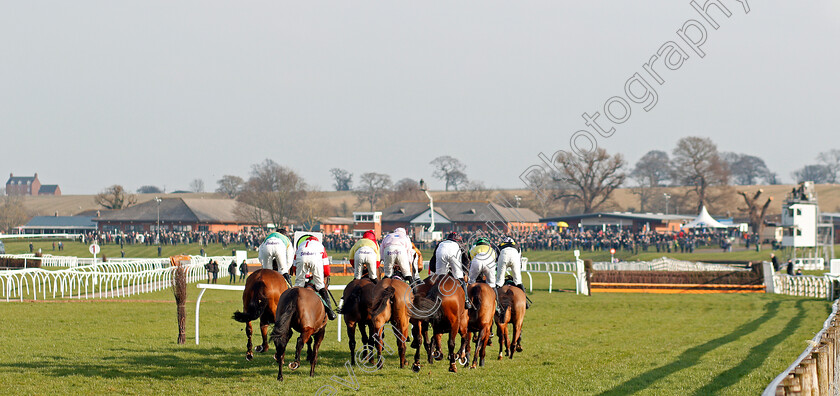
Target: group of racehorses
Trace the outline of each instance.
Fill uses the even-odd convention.
[[[351,364],[356,364],[357,359],[382,367],[382,348],[387,345],[385,329],[390,328],[395,336],[400,360],[400,369],[406,366],[406,344],[411,338],[411,347],[416,349],[412,369],[417,373],[420,369],[421,346],[426,350],[428,363],[443,359],[441,337],[448,333],[449,372],[457,372],[456,361],[466,367],[470,362],[471,342],[476,346],[470,368],[484,365],[486,347],[491,343],[492,327],[495,323],[499,344],[499,359],[506,355],[513,359],[514,352],[522,352],[521,338],[526,306],[525,292],[512,285],[505,285],[499,291],[500,314],[496,312],[497,299],[491,286],[481,282],[469,285],[467,292],[474,309],[466,309],[464,291],[453,276],[434,275],[421,282],[410,284],[398,277],[373,280],[366,278],[353,280],[344,289],[340,312],[347,327]],[[323,340],[328,321],[322,300],[316,292],[309,287],[291,287],[279,272],[269,269],[261,269],[251,274],[247,279],[243,296],[243,312],[234,312],[233,319],[246,324],[247,345],[246,360],[253,359],[251,321],[259,319],[263,343],[254,349],[259,354],[268,350],[268,326],[274,323],[274,328],[270,336],[276,347],[275,358],[279,364],[278,380],[282,381],[286,347],[294,329],[299,335],[295,350],[295,359],[288,367],[295,371],[300,365],[300,358],[303,345],[307,344],[307,359],[310,363],[310,376],[314,375],[320,345]],[[361,334],[362,347],[357,357],[356,328]],[[508,328],[509,323],[513,329],[510,338]],[[460,347],[454,349],[460,335]]]

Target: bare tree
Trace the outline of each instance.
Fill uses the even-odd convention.
[[[195,179],[191,181],[190,185],[190,189],[192,192],[199,193],[204,192],[205,187],[202,179]]]
[[[763,192],[763,189],[759,189],[756,193],[750,196],[744,191],[738,191],[738,194],[742,196],[746,204],[746,208],[738,208],[743,212],[747,212],[749,219],[749,224],[755,234],[760,238],[764,225],[764,219],[768,208],[774,197],[768,197],[763,206],[759,201],[760,196]]]
[[[24,225],[28,219],[22,200],[19,196],[3,196],[0,200],[0,231],[7,233],[11,232],[16,227]]]
[[[330,172],[334,180],[334,184],[333,185],[336,191],[348,191],[352,190],[352,180],[353,174],[346,170],[338,168],[332,168]]]
[[[709,186],[723,186],[728,185],[729,177],[729,170],[727,165],[720,156],[717,150],[717,146],[708,138],[692,137],[686,137],[679,140],[673,152],[672,166],[675,179],[679,184],[692,187],[689,192],[696,195],[697,202],[696,207],[698,212],[707,203]]]
[[[137,198],[135,195],[127,193],[122,185],[113,185],[98,193],[94,198],[96,203],[107,209],[118,210],[126,208],[137,203]]]
[[[462,186],[466,185],[468,181],[466,174],[464,172],[466,166],[457,159],[448,155],[438,157],[431,161],[430,163],[434,168],[433,176],[445,182],[445,190],[449,191],[450,187],[457,190]]]
[[[243,190],[237,199],[264,211],[271,222],[278,227],[294,219],[306,197],[307,191],[307,186],[302,177],[292,170],[278,164],[270,159],[267,159],[261,163],[252,165],[250,176]],[[259,217],[250,220],[260,221]],[[250,210],[251,214],[254,215],[255,210]]]
[[[669,179],[671,174],[670,161],[667,153],[657,150],[651,150],[639,159],[631,173],[631,177],[636,181],[636,187],[631,188],[631,192],[639,196],[640,206],[639,210],[643,212],[649,207],[649,203],[658,195],[657,187],[664,186]]]
[[[373,210],[377,202],[379,202],[390,189],[392,185],[390,176],[381,173],[369,172],[361,175],[359,185],[354,192],[360,202],[368,202],[371,211]]]
[[[833,149],[828,151],[820,153],[817,158],[818,162],[822,165],[826,166],[829,172],[829,177],[826,183],[838,183],[840,180],[840,176],[837,174],[840,174],[840,150]]]
[[[793,172],[792,176],[797,184],[806,181],[812,181],[817,184],[829,183],[831,179],[831,170],[827,166],[819,164],[807,165]]]
[[[747,154],[727,153],[723,153],[721,156],[727,163],[735,183],[741,185],[754,185],[759,183],[759,181],[770,183],[771,173],[765,163],[761,158]]]
[[[403,178],[396,182],[385,200],[384,205],[388,206],[396,202],[410,200],[418,200],[425,199],[425,195],[421,192],[419,182],[410,178]]]
[[[245,181],[241,177],[233,175],[225,175],[217,181],[218,188],[215,191],[226,195],[230,198],[236,198],[241,192],[245,185]]]
[[[139,187],[136,191],[137,193],[144,194],[157,194],[162,193],[162,191],[159,187],[151,185],[146,185]]]
[[[622,154],[609,155],[602,147],[580,156],[568,153],[562,153],[556,159],[559,170],[558,176],[560,181],[573,186],[572,190],[565,194],[581,204],[584,213],[590,213],[596,210],[609,199],[612,194],[624,181],[626,176],[623,170],[625,163]]]

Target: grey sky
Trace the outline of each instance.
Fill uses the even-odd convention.
[[[301,2],[136,1],[4,2],[0,6],[0,131],[5,149],[0,161],[0,169],[26,175],[37,171],[43,183],[58,183],[67,194],[92,193],[117,182],[132,190],[145,183],[185,190],[193,178],[202,178],[210,191],[223,174],[246,176],[250,165],[268,157],[297,170],[312,184],[331,190],[330,167],[346,168],[357,175],[370,171],[431,180],[430,159],[449,153],[467,163],[467,175],[492,187],[520,188],[519,175],[543,153],[567,149],[572,132],[585,128],[581,113],[600,111],[607,98],[624,94],[624,84],[666,41],[679,39],[676,32],[687,19],[702,19],[686,0],[628,2],[617,0],[574,2],[547,1]],[[634,103],[629,121],[617,126],[614,137],[598,140],[603,148],[624,153],[631,164],[651,148],[670,151],[681,136],[710,136],[722,150],[757,154],[787,181],[792,170],[814,161],[817,152],[840,147],[836,137],[836,97],[840,84],[840,8],[837,1],[749,1],[749,15],[736,0],[722,0],[733,14],[728,18],[713,12],[721,28],[709,29],[702,59],[692,52],[679,71],[663,71],[664,85],[654,85],[659,101],[648,113]]]

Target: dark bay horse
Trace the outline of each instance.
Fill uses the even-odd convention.
[[[448,355],[450,364],[449,372],[458,372],[455,363],[456,359],[464,350],[467,339],[467,311],[464,306],[464,292],[457,280],[450,275],[442,276],[436,275],[426,296],[418,295],[410,311],[412,318],[426,321],[431,326],[435,343],[439,345],[441,334],[449,333],[448,345]],[[419,371],[419,344],[415,355],[414,370]],[[424,344],[428,353],[430,353],[429,363],[431,363],[431,354],[433,346],[428,345],[424,334]],[[455,346],[457,335],[461,335],[461,344],[456,355]],[[425,327],[420,331],[425,333]]]
[[[370,311],[369,308],[373,295],[374,285],[372,281],[366,278],[351,281],[345,288],[342,296],[343,304],[341,311],[347,330],[349,342],[351,364],[355,365],[356,330],[357,326],[361,335],[361,340],[363,345],[370,345],[368,334],[373,334]],[[366,332],[366,326],[369,331]]]
[[[499,291],[502,310],[502,316],[496,315],[497,332],[499,340],[499,354],[498,359],[502,359],[503,355],[503,350],[512,360],[514,353],[514,349],[517,353],[522,351],[521,342],[522,327],[526,310],[526,297],[525,292],[515,286],[505,285]],[[512,324],[513,330],[512,338],[508,339],[508,323]]]
[[[233,319],[239,322],[246,323],[247,347],[246,357],[249,361],[253,359],[252,344],[252,326],[250,322],[259,318],[263,343],[256,348],[256,352],[261,353],[268,350],[268,341],[267,332],[268,326],[276,321],[276,311],[281,294],[290,287],[280,273],[269,269],[261,269],[254,272],[247,278],[243,298],[243,312],[236,311],[233,315]]]
[[[374,288],[372,301],[370,306],[372,327],[371,337],[376,344],[378,364],[382,365],[382,349],[385,342],[384,335],[385,324],[390,323],[396,338],[400,361],[400,368],[404,368],[406,363],[406,344],[411,328],[411,319],[408,309],[408,303],[413,300],[413,294],[411,289],[404,281],[387,278],[378,282]]]
[[[317,292],[309,288],[295,287],[288,290],[281,295],[278,306],[282,307],[278,312],[277,319],[271,337],[275,344],[276,350],[275,358],[279,364],[278,380],[283,381],[283,368],[285,360],[285,350],[293,330],[300,333],[296,346],[294,362],[289,364],[289,369],[296,370],[300,365],[300,356],[303,345],[308,344],[307,359],[311,363],[310,376],[314,376],[314,371],[317,361],[319,347],[324,338],[326,326],[328,322],[324,305]],[[310,338],[315,340],[310,350]]]
[[[486,347],[490,339],[492,328],[494,321],[496,305],[496,300],[495,293],[492,287],[485,283],[474,283],[468,287],[468,294],[471,302],[476,309],[468,311],[468,321],[467,328],[468,334],[468,339],[474,339],[476,350],[470,368],[476,368],[477,362],[480,367],[484,367]],[[465,356],[469,358],[470,347],[468,342]],[[477,337],[473,338],[473,332],[478,332]]]

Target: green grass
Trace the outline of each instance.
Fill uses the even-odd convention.
[[[460,394],[633,394],[757,394],[802,351],[829,313],[829,304],[821,300],[759,294],[695,295],[597,294],[589,298],[569,292],[547,293],[547,277],[535,275],[534,306],[527,312],[523,340],[524,351],[511,360],[496,361],[497,341],[489,349],[487,367],[472,370],[460,368],[457,374],[448,373],[446,364],[425,365],[419,374],[399,368],[396,356],[387,356],[385,369],[369,374],[356,367],[355,372],[361,392],[414,395],[453,392]],[[285,383],[276,382],[277,369],[270,354],[258,354],[251,363],[244,360],[245,337],[242,325],[229,318],[233,311],[241,309],[240,292],[209,290],[202,300],[201,345],[194,345],[194,310],[198,289],[190,284],[187,308],[187,345],[177,345],[176,307],[170,291],[131,296],[127,300],[160,300],[166,302],[98,301],[19,303],[0,304],[0,317],[5,318],[0,344],[5,346],[0,363],[0,394],[244,394],[311,393],[327,383],[347,394],[347,389],[329,379],[334,375],[346,379],[347,342],[336,342],[336,322],[330,322],[314,378],[307,377],[308,370],[287,371]],[[573,289],[572,277],[557,277],[554,284],[566,289]],[[334,283],[344,283],[348,279],[335,277]]]

